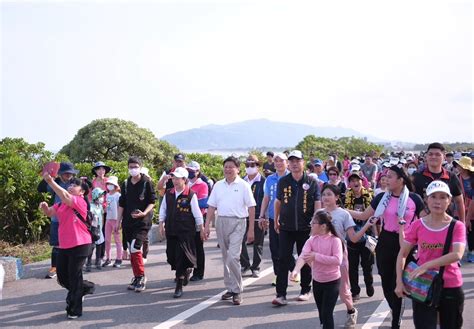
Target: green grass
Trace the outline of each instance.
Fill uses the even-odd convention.
[[[40,261],[51,258],[51,247],[47,241],[43,241],[35,243],[22,244],[18,245],[14,245],[6,243],[7,242],[0,241],[0,256],[9,256],[21,258],[23,264],[27,264]]]

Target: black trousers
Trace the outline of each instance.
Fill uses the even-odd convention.
[[[176,277],[180,277],[185,275],[188,268],[193,268],[196,264],[195,232],[191,232],[187,234],[173,235],[166,235],[166,239],[167,245],[166,249],[167,261],[171,266],[171,269],[176,271]]]
[[[195,236],[196,256],[196,267],[194,268],[193,275],[204,277],[205,263],[204,243],[201,239],[201,237],[200,232],[196,232]]]
[[[84,285],[82,273],[82,269],[90,251],[91,245],[83,245],[68,249],[59,249],[57,260],[57,279],[59,284],[68,290],[68,293],[66,299],[67,307],[66,309],[69,315],[82,315],[82,297],[86,294],[90,293],[93,288],[93,283],[88,282],[88,285]]]
[[[334,329],[334,321],[333,314],[334,310],[339,294],[340,279],[336,279],[338,280],[322,283],[313,280],[313,293],[316,304],[318,309],[320,322],[324,329]]]
[[[310,231],[286,231],[280,230],[279,237],[279,259],[281,260],[279,266],[279,271],[277,275],[277,284],[276,288],[277,296],[286,296],[287,292],[288,282],[289,262],[283,260],[289,260],[293,255],[293,249],[296,242],[297,254],[300,255],[303,247],[309,236]],[[309,293],[311,290],[311,279],[312,281],[311,269],[306,263],[301,270],[301,294]]]
[[[253,261],[251,265],[246,243],[248,227],[249,223],[247,218],[247,227],[242,243],[242,249],[240,257],[240,263],[243,269],[260,270],[260,265],[262,260],[263,252],[263,248],[265,233],[259,226],[257,221],[255,221],[254,230],[253,255]]]
[[[278,275],[279,269],[280,258],[279,257],[279,234],[275,232],[274,225],[274,220],[270,218],[269,225],[269,244],[274,272],[275,275]],[[295,260],[292,254],[290,258],[290,259],[287,260],[289,264],[289,271],[293,271],[295,264]]]
[[[363,271],[364,280],[366,287],[373,285],[373,277],[372,272],[374,261],[374,255],[369,249],[365,247],[365,242],[359,242],[355,243],[349,242],[347,244],[348,250],[349,272],[349,276],[351,288],[352,295],[359,294],[361,290],[359,284],[359,262],[361,266]]]
[[[430,307],[423,303],[414,300],[412,301],[413,307],[413,318],[416,329],[437,329],[437,324],[438,314],[439,312],[440,326],[441,329],[462,329],[463,319],[462,315],[464,306],[464,293],[461,286],[458,288],[444,288],[441,295],[440,304],[438,308]]]
[[[392,311],[392,328],[399,328],[401,317],[403,312],[402,309],[403,299],[398,297],[394,292],[396,285],[396,262],[400,248],[399,241],[399,234],[382,230],[382,231],[379,237],[376,249],[376,261],[382,285],[384,296],[388,303]],[[409,261],[407,258],[407,264]]]

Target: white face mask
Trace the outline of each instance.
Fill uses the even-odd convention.
[[[256,167],[249,167],[245,169],[248,176],[249,175],[254,175],[258,173],[258,168]]]
[[[110,184],[107,185],[107,190],[111,191],[115,190],[115,186]]]
[[[407,171],[409,175],[413,175],[416,171],[418,169],[411,167],[407,169]]]
[[[132,168],[134,169],[129,169],[129,174],[133,177],[138,176],[140,173],[140,168]]]
[[[104,202],[104,198],[102,197],[101,197],[97,199],[97,201],[100,205],[101,204]]]

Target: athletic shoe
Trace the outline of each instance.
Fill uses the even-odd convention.
[[[56,271],[56,267],[51,267],[47,274],[46,274],[45,278],[47,279],[51,279],[56,278],[57,274]]]
[[[374,294],[374,289],[373,285],[368,286],[366,288],[366,292],[368,297],[372,297]]]
[[[358,311],[355,307],[354,309],[354,313],[350,314],[351,313],[347,313],[347,317],[345,325],[347,327],[354,327],[356,324],[357,323]]]
[[[102,267],[106,267],[110,265],[111,265],[111,261],[108,259],[106,259],[102,265]]]
[[[131,282],[128,287],[127,289],[130,290],[135,290],[137,283],[139,278],[137,277],[133,277],[135,278],[132,278]]]
[[[114,268],[120,268],[122,264],[122,260],[116,259],[113,265]]]
[[[258,278],[260,277],[260,273],[259,270],[252,270],[252,277],[254,278]]]
[[[300,283],[301,279],[301,277],[299,273],[298,273],[295,279],[293,280],[290,276],[290,281],[297,283]]]
[[[91,272],[92,270],[92,265],[90,264],[86,264],[85,272]]]
[[[352,300],[355,301],[359,301],[360,299],[360,295],[358,294],[352,294]]]
[[[140,278],[139,276],[135,287],[135,292],[141,292],[145,290],[146,288],[146,281],[147,281],[145,276],[141,276]]]
[[[271,285],[276,287],[277,283],[276,285],[277,279],[277,277],[275,276],[271,284]]]
[[[68,314],[68,316],[67,314],[68,319],[75,319],[79,318],[79,315]]]
[[[234,293],[233,293],[229,291],[228,291],[222,295],[221,298],[223,300],[229,300],[233,298]]]
[[[303,293],[299,295],[296,300],[299,301],[308,301],[310,297],[310,294],[308,293],[304,293],[303,295]]]
[[[272,304],[276,306],[283,306],[287,305],[287,301],[285,296],[277,296],[274,300],[273,298]]]
[[[239,305],[241,304],[243,300],[241,295],[240,293],[237,293],[233,294],[232,301],[233,299],[233,305]]]
[[[241,274],[242,276],[246,276],[250,271],[250,268],[242,268],[241,270]]]
[[[203,276],[197,275],[193,275],[190,279],[189,281],[198,281],[203,280]]]

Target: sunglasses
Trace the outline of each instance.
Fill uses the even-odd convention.
[[[247,168],[251,167],[252,168],[258,166],[254,163],[245,163],[245,167]]]
[[[330,171],[329,176],[337,176],[337,173],[331,172]]]

